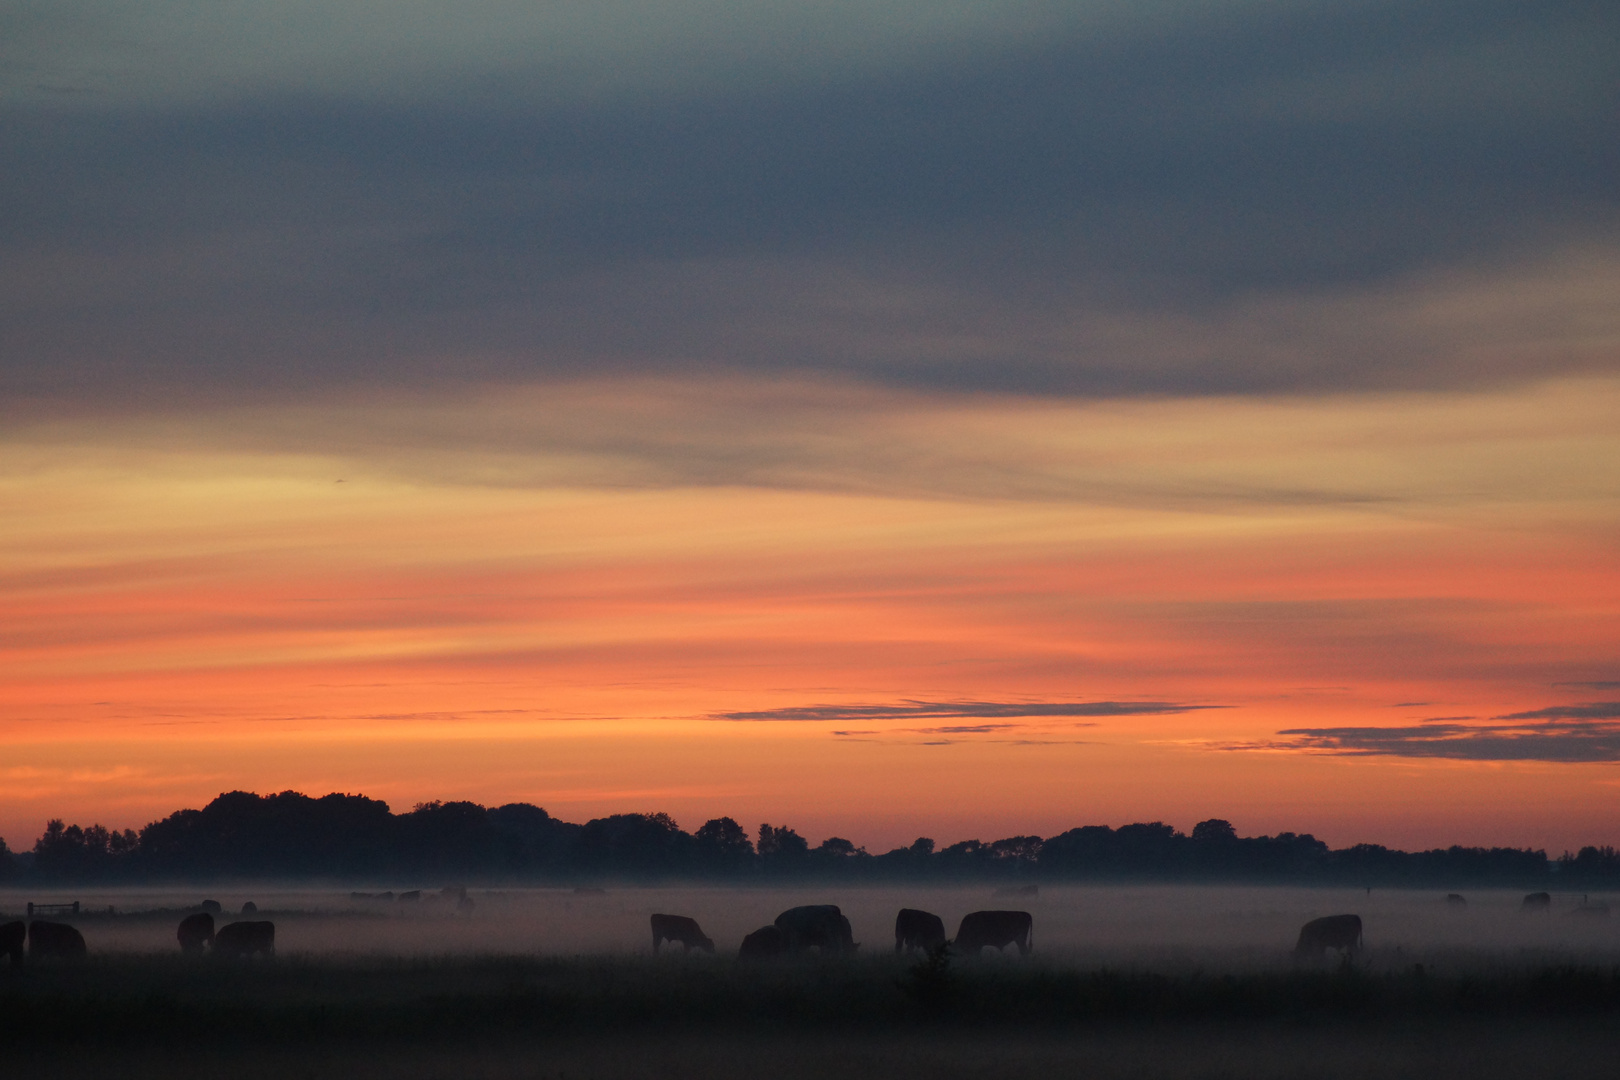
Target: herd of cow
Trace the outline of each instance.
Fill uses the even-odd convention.
[[[177,939],[183,953],[190,955],[199,954],[210,948],[215,955],[226,957],[271,956],[274,950],[274,923],[267,921],[244,921],[229,923],[216,931],[212,914],[200,912],[185,917],[178,926]],[[28,923],[17,921],[0,925],[0,955],[7,956],[13,968],[23,963],[25,945],[30,959],[85,957],[88,951],[84,937],[76,927],[63,923],[35,919]]]
[[[929,912],[903,907],[895,921],[895,953],[949,947],[966,956],[1015,944],[1022,956],[1032,949],[1032,916],[1024,910],[978,910],[963,917],[954,940],[946,938],[944,920]],[[824,955],[846,955],[858,950],[849,920],[836,905],[801,905],[782,912],[773,923],[744,936],[738,955],[743,958],[764,958],[802,954],[814,948]],[[236,921],[216,929],[212,912],[220,906],[209,900],[204,910],[186,916],[179,924],[176,936],[182,952],[191,956],[210,951],[216,956],[242,958],[274,954],[275,928],[271,921]],[[65,923],[36,919],[0,924],[0,952],[14,967],[23,964],[25,943],[30,958],[75,958],[87,955],[86,941],[78,929]],[[1313,919],[1302,926],[1294,952],[1297,958],[1319,958],[1332,948],[1350,958],[1362,948],[1362,920],[1358,914],[1342,914]],[[667,941],[714,953],[715,945],[691,916],[653,914],[650,918],[654,953]],[[1551,896],[1544,892],[1525,896],[1522,909],[1538,913],[1550,909]],[[1609,915],[1608,905],[1590,904],[1585,899],[1576,913]],[[1465,898],[1451,893],[1445,900],[1452,908],[1466,908]],[[253,904],[246,904],[244,914],[255,912]]]
[[[907,908],[899,911],[895,927],[895,951],[927,950],[950,943],[960,952],[977,953],[987,946],[1001,949],[1016,944],[1022,956],[1032,948],[1032,917],[1025,911],[977,911],[964,916],[954,941],[947,942],[943,920],[931,913]],[[799,954],[815,948],[825,955],[853,953],[857,948],[850,922],[837,905],[803,905],[783,911],[773,923],[744,936],[739,952],[740,958],[762,958]],[[681,943],[689,952],[694,947],[713,953],[716,946],[692,917],[653,913],[650,920],[655,953],[665,941]]]

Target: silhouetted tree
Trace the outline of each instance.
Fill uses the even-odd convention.
[[[755,848],[740,824],[729,816],[709,820],[694,833],[693,844],[697,865],[702,871],[724,875],[741,874],[751,869],[755,859]]]
[[[655,879],[686,873],[691,864],[692,837],[682,831],[667,813],[619,814],[587,822],[579,835],[575,853],[576,864],[582,871],[599,876],[616,875]]]
[[[39,876],[66,882],[91,882],[116,878],[133,857],[138,844],[138,838],[132,830],[114,831],[97,824],[84,828],[76,824],[67,826],[59,819],[52,819],[34,847],[34,865]]]
[[[762,867],[768,872],[776,874],[796,873],[802,871],[806,865],[809,849],[807,841],[794,830],[786,826],[774,827],[767,824],[761,824],[758,835],[757,850]]]

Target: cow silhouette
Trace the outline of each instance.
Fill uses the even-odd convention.
[[[780,956],[786,954],[788,947],[787,936],[779,927],[773,924],[761,928],[749,934],[743,939],[739,952],[739,957],[745,959],[760,959]]]
[[[1466,898],[1460,894],[1452,893],[1447,895],[1445,901],[1448,907],[1455,909],[1465,909],[1467,906]]]
[[[898,913],[895,925],[895,951],[908,953],[915,949],[929,950],[945,942],[946,938],[943,921],[935,914],[916,909],[901,909]]]
[[[36,959],[49,957],[68,958],[80,958],[88,954],[85,940],[77,928],[67,924],[35,920],[28,927],[29,958]]]
[[[200,912],[188,916],[179,923],[176,936],[183,953],[189,955],[199,954],[203,952],[205,945],[213,942],[215,935],[215,924],[212,915],[206,912]]]
[[[818,947],[823,954],[840,954],[854,952],[859,946],[852,940],[852,927],[836,905],[804,905],[784,911],[775,919],[775,924],[785,935],[788,951],[798,953]]]
[[[713,940],[704,934],[695,920],[685,916],[661,914],[651,914],[650,919],[654,951],[658,952],[664,940],[682,943],[688,953],[695,946],[711,953],[715,951]]]
[[[1295,957],[1300,958],[1312,957],[1321,958],[1328,948],[1342,950],[1347,960],[1362,948],[1362,920],[1358,914],[1342,914],[1313,919],[1302,926],[1295,950]]]
[[[228,924],[217,931],[214,937],[213,951],[216,956],[237,958],[251,956],[256,953],[268,957],[273,956],[275,931],[273,922],[267,921],[240,921]]]
[[[0,925],[0,952],[9,957],[11,966],[20,967],[24,959],[24,944],[26,940],[26,924],[20,920]]]
[[[1525,895],[1521,905],[1521,910],[1525,912],[1544,912],[1550,910],[1551,904],[1551,895],[1546,892],[1538,892]]]
[[[988,910],[968,913],[962,920],[952,945],[959,951],[967,955],[975,955],[987,946],[1002,949],[1009,944],[1016,944],[1021,955],[1027,955],[1032,947],[1032,916],[1026,911]]]

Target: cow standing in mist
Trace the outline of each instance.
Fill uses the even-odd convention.
[[[217,931],[214,937],[213,951],[216,956],[227,957],[249,957],[256,953],[268,958],[274,954],[275,927],[270,921],[242,921],[228,924]]]
[[[215,924],[212,915],[206,912],[200,912],[188,916],[179,923],[176,936],[183,954],[194,955],[202,953],[206,945],[213,943],[215,932]]]
[[[807,905],[789,909],[778,916],[775,923],[785,937],[788,951],[798,953],[818,947],[824,955],[853,953],[859,946],[853,941],[851,924],[836,905]]]
[[[895,951],[908,953],[915,949],[929,950],[946,942],[944,923],[937,915],[917,909],[901,909],[897,916],[895,927]]]
[[[739,951],[739,959],[766,959],[784,955],[788,949],[787,937],[777,925],[770,925],[761,928],[745,936]]]
[[[1328,948],[1342,950],[1347,960],[1353,957],[1362,947],[1362,920],[1358,914],[1342,914],[1313,919],[1302,926],[1295,950],[1295,958],[1321,958]]]
[[[79,930],[71,925],[35,919],[28,927],[28,943],[30,959],[37,959],[49,957],[68,958],[81,958],[87,955],[86,942]]]
[[[695,946],[711,953],[715,951],[714,942],[704,934],[695,920],[685,916],[661,914],[651,914],[650,919],[654,952],[658,952],[664,940],[682,943],[688,953]]]
[[[1003,950],[1007,944],[1016,944],[1021,955],[1028,955],[1032,947],[1032,917],[1028,912],[992,910],[972,912],[964,916],[953,944],[956,949],[966,955],[975,955],[987,946]]]
[[[20,920],[0,925],[0,952],[8,956],[12,967],[20,967],[24,959],[24,944],[26,940],[26,924]]]
[[[1520,909],[1525,912],[1545,912],[1550,910],[1552,897],[1546,892],[1539,892],[1525,895]]]

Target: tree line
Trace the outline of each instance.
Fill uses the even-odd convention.
[[[1051,837],[1015,836],[988,842],[968,840],[941,848],[929,837],[886,852],[871,853],[843,838],[829,837],[814,847],[792,827],[761,824],[753,837],[731,817],[715,818],[689,834],[665,813],[621,813],[577,824],[558,820],[536,805],[515,803],[489,808],[470,802],[429,802],[395,815],[381,800],[336,793],[317,798],[290,791],[265,796],[241,791],[222,794],[202,809],[182,809],[135,832],[51,821],[30,852],[11,853],[0,840],[0,883],[78,884],[267,879],[415,882],[537,882],[712,880],[732,882],[802,880],[1023,883],[1091,880],[1194,881],[1401,886],[1620,886],[1620,853],[1594,845],[1552,860],[1540,849],[1460,847],[1408,852],[1368,843],[1335,850],[1309,834],[1242,837],[1224,819],[1202,821],[1187,834],[1161,822],[1077,827]]]

